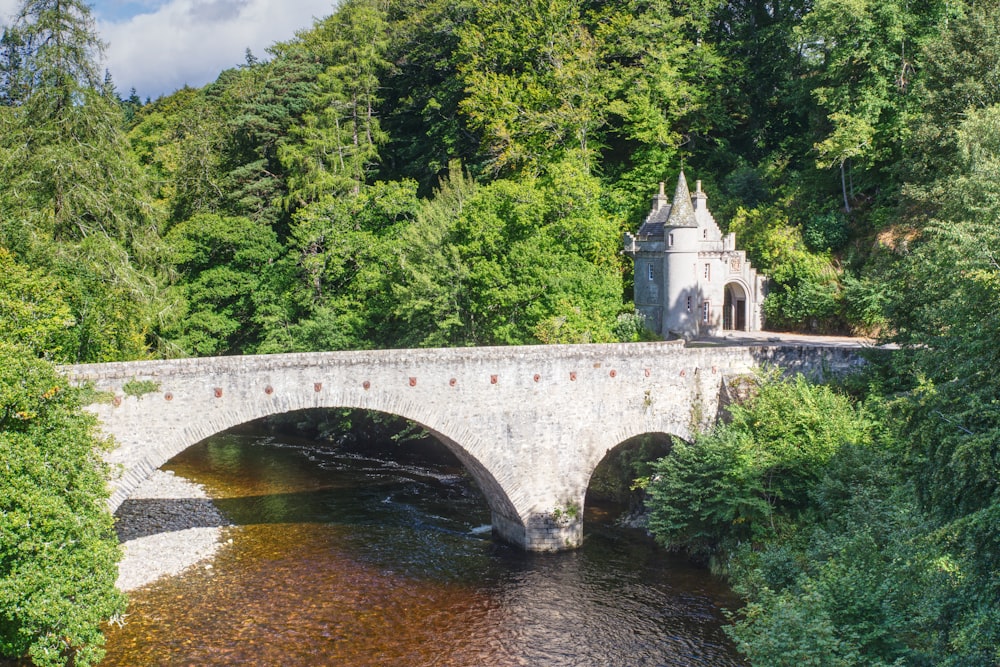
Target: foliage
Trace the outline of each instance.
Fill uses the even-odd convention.
[[[483,3],[473,19],[460,30],[458,73],[465,86],[466,96],[459,105],[473,127],[482,132],[496,171],[526,169],[536,173],[545,160],[571,150],[587,165],[594,151],[595,134],[605,122],[607,79],[602,71],[597,45],[583,21],[581,4],[572,0],[527,0],[512,6]]]
[[[536,342],[604,342],[612,339],[611,327],[621,307],[621,283],[614,266],[605,261],[614,231],[600,213],[596,179],[579,172],[578,163],[570,162],[544,179],[502,180],[478,188],[453,172],[434,201],[423,207],[404,239],[399,277],[394,287],[395,315],[410,323],[425,322],[418,345],[510,344]]]
[[[671,549],[683,549],[700,558],[733,551],[741,543],[775,539],[807,510],[809,491],[835,453],[846,443],[865,444],[870,438],[868,424],[848,400],[822,385],[812,385],[799,375],[794,379],[768,378],[745,404],[731,407],[731,420],[698,437],[691,443],[676,441],[670,454],[659,461],[648,488],[651,510],[649,526],[658,541]]]
[[[326,67],[317,77],[316,86],[309,98],[310,112],[303,115],[301,125],[293,126],[290,131],[295,141],[285,143],[279,150],[279,156],[289,175],[290,205],[294,207],[314,202],[325,194],[358,193],[379,160],[379,147],[387,141],[376,111],[379,100],[380,80],[389,64],[385,59],[388,42],[388,28],[381,4],[372,0],[345,0],[333,15],[317,23],[312,31],[301,34],[302,46]]]
[[[140,398],[144,395],[158,391],[160,387],[160,383],[153,380],[142,380],[130,379],[124,383],[122,390],[125,395]]]
[[[145,351],[150,312],[155,298],[151,274],[157,265],[160,243],[157,226],[148,206],[145,184],[121,128],[122,111],[94,61],[102,51],[87,4],[50,1],[25,2],[14,23],[5,32],[9,49],[1,83],[9,105],[0,108],[0,179],[5,183],[0,195],[0,242],[20,261],[56,276],[76,323],[71,343],[63,343],[61,354],[67,360],[98,361],[125,356],[141,356]]]
[[[70,346],[71,336],[70,328],[75,324],[70,308],[65,302],[57,282],[40,271],[33,270],[14,261],[9,252],[0,246],[0,340],[36,351],[43,357],[59,361],[65,359],[65,347]]]
[[[0,486],[0,655],[15,658],[28,655],[36,665],[95,665],[103,655],[101,623],[124,611],[124,596],[115,590],[116,565],[120,555],[107,508],[106,465],[101,461],[95,418],[82,412],[76,394],[47,362],[33,359],[31,351],[0,340],[0,457],[5,468]]]
[[[828,212],[814,216],[807,221],[803,230],[803,237],[808,247],[813,250],[821,252],[841,249],[847,243],[849,236],[845,217],[838,212],[828,211]]]
[[[200,214],[175,226],[166,238],[172,252],[172,262],[179,274],[178,285],[182,303],[186,304],[184,311],[175,315],[177,319],[164,328],[165,332],[183,352],[201,355],[222,354],[245,350],[261,336],[257,305],[268,298],[263,292],[269,287],[268,276],[269,267],[281,254],[273,231],[268,227],[245,218],[233,218],[210,214]]]
[[[612,328],[615,339],[621,342],[636,342],[657,340],[659,338],[655,334],[649,327],[645,316],[638,312],[622,313],[618,315]]]
[[[750,601],[729,631],[753,664],[873,665],[926,664],[934,642],[920,636],[933,616],[934,596],[942,583],[941,572],[928,561],[927,544],[919,537],[926,528],[906,486],[900,483],[888,454],[870,446],[845,445],[831,459],[809,495],[816,514],[785,542],[773,542],[754,552],[744,546],[734,557],[737,587]]]
[[[771,284],[763,306],[767,325],[771,328],[799,328],[814,330],[833,324],[841,313],[841,298],[837,272],[827,256],[811,253],[806,246],[802,232],[789,221],[787,214],[773,204],[749,210],[739,208],[730,225],[730,230],[735,232],[745,246],[748,256],[758,269],[770,275]]]

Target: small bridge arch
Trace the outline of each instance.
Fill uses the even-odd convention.
[[[174,455],[211,435],[265,416],[313,408],[351,408],[373,410],[404,417],[428,429],[459,458],[476,480],[490,504],[494,532],[503,539],[528,550],[545,551],[577,547],[582,542],[582,517],[566,513],[572,505],[582,509],[591,475],[607,453],[629,438],[648,432],[665,432],[689,439],[692,428],[710,424],[717,414],[723,377],[748,373],[765,362],[807,372],[858,364],[857,353],[832,348],[744,347],[686,348],[679,342],[628,344],[390,350],[205,358],[71,366],[63,369],[75,383],[89,382],[113,398],[90,407],[117,445],[106,457],[116,470],[112,485],[111,509],[117,508],[142,481]],[[156,387],[140,397],[125,394],[128,384]]]

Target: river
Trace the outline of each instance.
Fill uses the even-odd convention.
[[[726,666],[743,664],[721,629],[723,607],[737,603],[731,593],[707,573],[663,552],[638,531],[614,527],[610,520],[617,510],[589,502],[585,517],[585,544],[577,551],[555,554],[527,554],[492,540],[489,531],[489,511],[484,498],[457,462],[404,456],[346,454],[321,443],[244,429],[212,437],[184,452],[163,467],[204,485],[233,526],[224,530],[224,545],[214,560],[133,592],[125,625],[109,628],[105,666],[176,665],[223,665],[574,666]]]

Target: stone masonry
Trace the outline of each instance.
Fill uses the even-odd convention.
[[[213,434],[265,416],[310,408],[342,407],[375,410],[405,417],[427,428],[460,459],[473,476],[490,504],[494,532],[499,538],[534,552],[575,548],[582,542],[582,509],[591,474],[608,453],[629,438],[647,433],[666,433],[686,438],[715,420],[726,380],[764,365],[775,365],[791,371],[819,374],[838,372],[861,363],[856,350],[801,346],[685,348],[679,341],[630,344],[391,350],[205,358],[67,366],[62,369],[74,383],[90,382],[110,400],[89,406],[116,444],[106,457],[114,468],[111,504],[115,510],[145,478],[179,452]],[[139,397],[124,395],[123,386],[130,381],[153,381],[156,390]]]

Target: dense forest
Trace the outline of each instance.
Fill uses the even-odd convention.
[[[773,281],[764,312],[772,329],[868,334],[899,344],[900,353],[872,364],[867,376],[835,389],[775,378],[694,447],[678,442],[647,481],[654,532],[665,545],[690,552],[729,576],[749,603],[733,617],[732,635],[756,665],[998,665],[1000,655],[1000,390],[993,370],[1000,358],[1000,8],[998,0],[645,0],[345,0],[291,40],[254,55],[201,89],[186,88],[154,101],[122,95],[101,64],[102,46],[85,0],[26,0],[0,40],[0,456],[7,467],[0,488],[0,655],[30,655],[37,664],[90,664],[100,656],[98,622],[121,612],[123,601],[113,590],[110,518],[102,516],[94,424],[77,410],[84,397],[61,383],[50,364],[158,357],[394,347],[635,341],[648,336],[630,304],[630,267],[619,251],[622,232],[638,227],[660,180],[672,181],[681,168],[704,182],[715,216]]]

